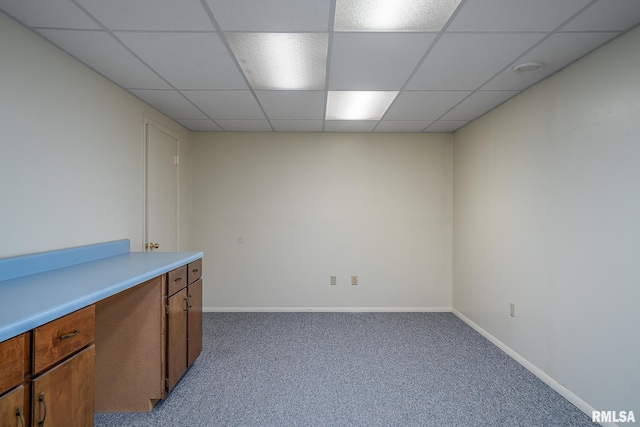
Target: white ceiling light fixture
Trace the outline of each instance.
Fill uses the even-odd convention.
[[[380,120],[397,95],[399,91],[329,91],[327,101],[326,120]]]
[[[328,48],[328,35],[324,33],[225,33],[226,38],[245,75],[254,89],[263,90],[322,90],[325,86],[326,65]]]
[[[457,7],[461,0],[336,0],[334,31],[405,31],[409,32],[438,31],[442,29]]]
[[[541,71],[545,69],[546,65],[545,63],[539,62],[526,62],[528,63],[524,63],[518,64],[512,67],[512,70],[517,73],[526,72],[530,72]]]

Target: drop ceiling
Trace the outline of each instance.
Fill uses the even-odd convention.
[[[27,0],[0,0],[0,10],[139,98],[193,131],[367,132],[450,132],[458,129],[536,83],[640,24],[640,0],[444,0],[444,5],[426,11],[433,0]],[[263,82],[262,78],[272,72],[265,64],[252,61],[278,58],[274,69],[287,68],[291,62],[271,41],[282,38],[293,38],[293,45],[299,50],[300,43],[310,41],[315,48],[307,50],[311,59],[301,67],[314,82],[308,86],[283,89]],[[383,92],[382,113],[360,119],[338,120],[333,112],[328,113],[328,100],[344,100],[343,93],[356,92]],[[374,8],[406,4],[411,22],[403,30],[395,24],[368,29],[367,13]],[[531,62],[545,63],[543,71],[513,72],[514,65]],[[302,76],[295,74],[285,79],[288,84]]]

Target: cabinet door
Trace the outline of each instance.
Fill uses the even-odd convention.
[[[26,370],[25,362],[26,338],[27,334],[23,334],[0,343],[0,395],[12,388],[20,384],[24,381]]]
[[[34,424],[46,427],[85,427],[94,425],[94,384],[95,344],[87,348],[33,380],[33,408]]]
[[[167,392],[171,391],[185,372],[187,368],[187,307],[188,303],[187,296],[187,289],[185,288],[167,299],[168,312],[167,321]]]
[[[188,351],[187,360],[187,365],[191,366],[202,350],[202,279],[200,279],[188,286],[187,290],[188,296],[188,323],[187,346]]]
[[[25,398],[25,391],[24,386],[20,386],[7,394],[0,398],[0,427],[25,427],[26,423],[24,406]]]

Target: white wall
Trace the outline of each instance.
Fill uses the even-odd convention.
[[[640,342],[638,332],[640,325],[640,166],[640,30],[635,30],[531,89],[454,134],[453,175],[453,307],[556,380],[597,410],[633,410],[640,415]],[[516,303],[516,318],[509,317],[509,302]]]
[[[9,256],[125,238],[131,239],[133,250],[142,250],[143,200],[143,164],[144,120],[148,118],[172,128],[182,141],[183,172],[181,178],[182,235],[181,248],[189,248],[190,192],[190,167],[189,134],[185,129],[91,70],[35,34],[0,13],[0,210],[0,257]]]
[[[204,306],[217,309],[280,308],[359,308],[418,309],[451,307],[451,134],[323,134],[261,133],[200,133],[193,135],[194,165],[194,246],[205,251],[204,268],[207,278],[204,293]],[[359,286],[350,286],[350,275],[359,276]],[[330,286],[330,275],[338,276],[338,285]]]

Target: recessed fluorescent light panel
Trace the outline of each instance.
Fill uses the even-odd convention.
[[[460,0],[336,0],[334,31],[404,31],[408,32],[437,31],[441,30],[460,2]]]
[[[273,90],[322,90],[325,86],[325,79],[328,44],[328,35],[323,33],[226,33],[226,38],[240,66],[251,85],[254,89]]]
[[[326,120],[380,120],[397,95],[399,91],[329,91],[327,102]]]

